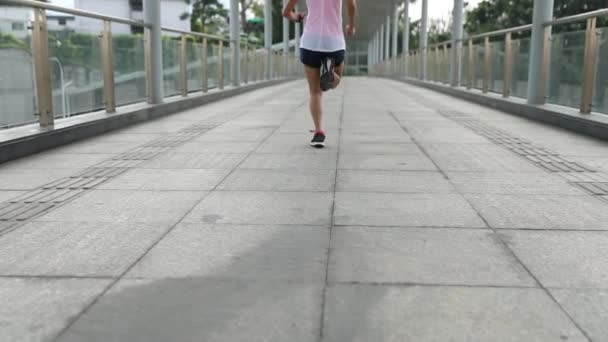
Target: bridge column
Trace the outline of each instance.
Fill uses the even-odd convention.
[[[422,5],[421,27],[420,36],[420,42],[421,60],[419,74],[421,80],[426,80],[427,72],[427,58],[428,36],[428,0],[423,0]]]
[[[554,0],[536,0],[534,4],[531,41],[530,48],[529,71],[528,79],[527,102],[530,104],[541,104],[545,103],[548,61],[544,61],[548,55],[548,38],[550,37],[551,27],[549,26],[545,28],[543,24],[548,21],[552,20]]]
[[[384,61],[385,57],[384,51],[385,53],[384,44],[385,41],[384,36],[385,32],[384,25],[383,23],[380,28],[379,41],[379,52],[380,56],[379,61],[382,62]]]
[[[463,30],[463,22],[464,0],[454,0],[453,21],[453,26],[452,30],[453,34],[452,41],[451,60],[450,67],[450,85],[454,87],[458,86],[460,82],[460,62],[459,58],[461,53],[462,46]]]
[[[146,24],[151,26],[146,29],[147,33],[148,59],[149,63],[148,67],[149,97],[148,102],[152,104],[158,104],[162,103],[164,98],[163,77],[162,44],[161,15],[160,10],[160,0],[149,0],[143,2],[144,6],[144,19]]]
[[[390,11],[387,11],[385,33],[384,40],[385,38],[384,53],[386,61],[390,60],[390,50],[391,34],[390,36],[391,26],[390,22],[391,20]]]
[[[232,81],[234,86],[239,86],[240,84],[241,73],[240,52],[240,25],[239,2],[238,0],[230,0],[230,38],[232,47],[231,66],[231,71]]]
[[[408,76],[409,56],[408,57],[409,51],[409,34],[410,30],[409,9],[409,4],[410,0],[404,0],[404,22],[403,41],[403,45],[404,65],[404,76]]]
[[[264,9],[264,38],[266,53],[267,53],[265,66],[265,70],[266,80],[270,80],[273,76],[272,69],[273,64],[272,47],[272,0],[265,0]]]
[[[290,22],[287,18],[283,17],[283,23],[282,21],[283,27],[283,62],[284,74],[285,76],[289,75],[289,36]],[[283,0],[283,6],[287,5],[288,0]]]
[[[392,4],[393,8],[393,20],[392,41],[392,57],[397,57],[398,53],[398,31],[399,11],[399,7],[397,3],[393,2]]]

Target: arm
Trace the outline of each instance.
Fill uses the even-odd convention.
[[[356,18],[357,8],[356,0],[347,0],[347,8],[349,19],[349,23],[347,27],[347,32],[349,36],[354,36],[355,34],[355,22]]]
[[[298,1],[299,0],[289,0],[285,6],[283,10],[283,16],[291,21],[301,21],[302,17],[302,15],[294,12],[295,6],[297,5]]]

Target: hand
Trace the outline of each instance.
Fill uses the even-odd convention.
[[[292,21],[298,22],[299,23],[303,22],[306,16],[306,13],[294,13],[294,15]]]
[[[348,25],[346,26],[347,36],[350,37],[354,37],[356,32],[356,30],[354,26]]]

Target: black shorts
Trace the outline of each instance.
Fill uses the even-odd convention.
[[[334,66],[340,66],[344,62],[345,54],[345,50],[341,50],[332,52],[322,52],[309,50],[301,48],[300,51],[300,58],[302,63],[307,66],[313,68],[319,69],[322,64],[322,60],[325,59],[330,58],[334,60]]]

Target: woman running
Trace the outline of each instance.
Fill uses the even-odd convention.
[[[305,67],[305,71],[309,86],[310,98],[310,109],[315,128],[311,146],[321,148],[325,146],[326,135],[322,125],[322,92],[335,88],[339,85],[344,69],[344,61],[346,45],[342,25],[342,0],[306,0],[308,12],[307,14],[293,12],[299,0],[289,0],[284,9],[283,14],[290,21],[301,22],[306,18],[306,22],[301,40],[300,51],[301,61]],[[354,36],[355,32],[356,0],[343,0],[347,2],[348,9],[349,23],[346,28],[348,37]]]

